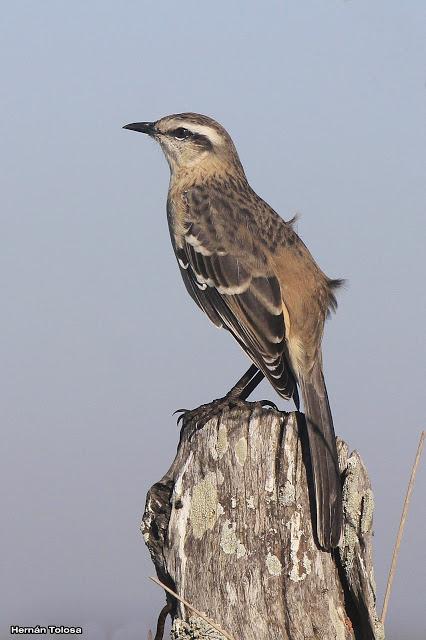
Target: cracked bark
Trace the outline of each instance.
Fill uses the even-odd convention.
[[[247,403],[246,408],[224,413],[211,421],[190,440],[184,435],[169,471],[148,492],[142,530],[159,578],[181,596],[238,640],[383,640],[384,634],[375,610],[375,588],[372,559],[372,532],[373,496],[365,468],[357,452],[349,453],[347,445],[338,439],[339,462],[342,475],[344,503],[344,541],[342,547],[332,554],[321,551],[313,537],[309,488],[311,484],[303,419],[298,419],[295,413],[286,414]],[[172,639],[223,638],[169,595],[173,608]]]

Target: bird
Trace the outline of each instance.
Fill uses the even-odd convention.
[[[323,373],[321,345],[325,320],[337,307],[335,291],[343,281],[326,277],[294,229],[294,219],[286,221],[251,188],[231,137],[223,126],[208,116],[189,112],[166,116],[156,121],[129,123],[122,128],[146,134],[160,144],[170,168],[170,181],[167,200],[167,217],[171,240],[182,278],[189,295],[215,325],[230,332],[252,361],[250,368],[223,398],[216,402],[218,408],[244,401],[265,376],[281,398],[293,401],[300,411],[299,388],[302,394],[314,493],[314,528],[319,546],[327,552],[340,545],[342,538],[342,493],[333,421]]]

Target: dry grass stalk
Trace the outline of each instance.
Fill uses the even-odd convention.
[[[150,576],[149,580],[151,580],[172,595],[181,602],[189,609],[208,624],[222,635],[229,640],[235,640],[232,636],[224,630],[216,623],[211,620],[203,613],[198,610],[183,598],[155,577]]]
[[[388,608],[391,591],[396,569],[397,561],[400,547],[405,525],[407,519],[409,504],[415,481],[415,477],[420,460],[424,444],[425,436],[425,431],[421,431],[420,437],[416,455],[413,465],[409,482],[405,498],[397,536],[392,557],[391,565],[388,578],[381,617],[381,622],[384,624]]]

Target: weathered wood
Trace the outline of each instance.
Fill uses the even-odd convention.
[[[160,580],[217,623],[237,640],[378,640],[385,637],[375,611],[375,592],[371,551],[373,496],[365,469],[357,453],[348,454],[347,446],[338,440],[343,486],[345,526],[343,547],[333,554],[322,551],[314,541],[308,485],[309,467],[303,420],[297,419],[297,414],[285,414],[248,403],[246,408],[226,412],[212,420],[190,440],[184,434],[169,472],[149,490],[142,525],[142,531]],[[173,597],[167,596],[174,607],[172,636],[175,640],[198,638],[223,638]]]

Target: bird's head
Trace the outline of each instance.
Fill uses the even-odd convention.
[[[162,148],[173,175],[182,170],[195,170],[201,167],[205,172],[222,170],[227,171],[243,171],[235,147],[231,138],[225,129],[213,119],[203,115],[192,113],[182,113],[164,117],[154,122],[141,122],[125,125],[124,128],[144,133],[156,139]]]

